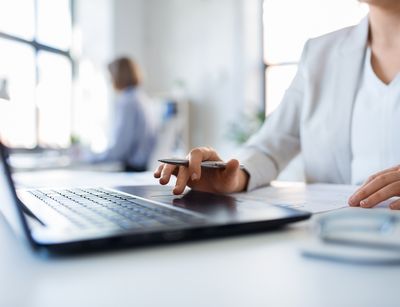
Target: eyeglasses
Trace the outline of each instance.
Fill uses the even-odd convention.
[[[328,243],[345,244],[347,245],[396,250],[400,250],[400,217],[393,213],[372,211],[366,212],[357,210],[357,212],[340,212],[319,218],[315,224],[315,230],[321,240]]]
[[[316,234],[319,240],[310,245],[302,249],[303,255],[323,259],[346,262],[366,264],[400,264],[400,214],[393,212],[373,210],[355,209],[350,211],[345,211],[327,214],[317,219],[313,225],[313,233]]]

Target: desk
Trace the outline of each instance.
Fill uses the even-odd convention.
[[[302,258],[299,252],[299,247],[313,238],[308,229],[309,221],[295,224],[282,231],[270,232],[228,238],[135,249],[64,258],[47,259],[31,252],[28,247],[17,241],[1,217],[0,222],[0,306],[31,306],[36,307],[58,306],[192,306],[317,306],[375,306],[399,306],[398,289],[400,266],[360,266]],[[65,184],[68,177],[76,178],[77,173],[19,174],[17,179],[21,182],[27,179],[37,182],[47,176],[52,185],[57,185],[54,177],[60,176],[61,185]],[[136,182],[135,175],[131,174],[132,179],[131,184]]]

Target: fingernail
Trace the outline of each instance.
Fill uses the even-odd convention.
[[[362,207],[366,207],[367,205],[367,201],[366,200],[362,200],[360,203],[361,208]]]
[[[193,173],[191,177],[191,180],[194,181],[198,179],[198,175],[195,173]]]

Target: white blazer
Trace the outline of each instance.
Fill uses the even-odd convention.
[[[364,58],[366,53],[369,23],[367,16],[356,26],[350,27],[310,40],[306,43],[302,54],[297,73],[292,83],[285,93],[283,100],[277,110],[270,115],[261,129],[246,144],[239,156],[240,162],[244,165],[250,176],[248,190],[267,184],[277,176],[293,158],[301,151],[304,162],[306,182],[320,182],[349,184],[351,180],[351,123],[353,107],[361,75]]]

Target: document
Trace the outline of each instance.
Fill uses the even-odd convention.
[[[250,200],[261,201],[270,204],[288,207],[308,211],[314,213],[320,213],[338,209],[348,207],[348,199],[358,187],[350,185],[318,184],[291,183],[279,182],[272,182],[271,186],[258,189],[251,192],[234,194],[236,197],[243,200]]]

